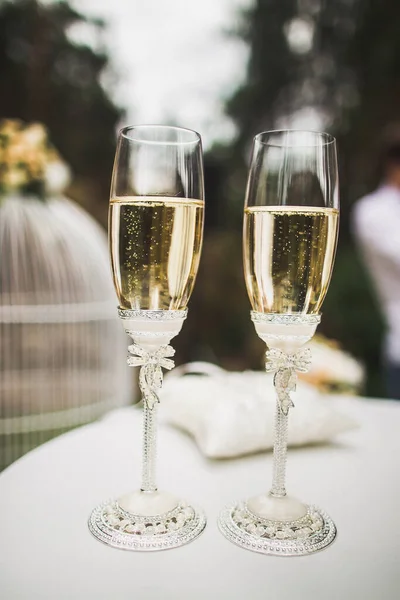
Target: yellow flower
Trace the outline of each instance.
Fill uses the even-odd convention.
[[[22,125],[22,121],[17,119],[2,119],[4,120],[0,120],[0,135],[8,136],[12,136],[15,132],[21,129]]]
[[[22,138],[24,143],[28,146],[35,147],[39,147],[46,144],[47,140],[47,131],[45,127],[39,123],[33,123],[25,128],[21,133]]]
[[[5,164],[11,165],[17,163],[24,162],[26,149],[18,133],[15,137],[18,139],[12,141],[4,150],[2,158],[2,162],[7,163]]]
[[[10,189],[16,189],[22,186],[27,184],[29,180],[27,173],[25,169],[19,169],[10,169],[6,170],[2,175],[1,180],[6,187]]]
[[[69,172],[58,153],[49,143],[46,127],[39,123],[25,124],[18,120],[0,120],[0,188],[4,194],[11,190],[25,192],[24,188],[33,184],[39,184],[39,190],[41,183],[44,193],[50,193],[54,186],[59,192],[68,182]],[[51,183],[52,179],[57,180],[55,186]]]

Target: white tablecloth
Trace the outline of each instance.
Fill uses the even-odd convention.
[[[227,502],[267,490],[271,476],[271,454],[266,454],[229,461],[209,462],[200,455],[193,442],[183,434],[165,426],[159,428],[159,485],[199,504],[207,513],[208,525],[202,536],[187,546],[163,552],[142,554],[109,548],[93,538],[87,530],[87,517],[96,503],[128,491],[139,484],[141,439],[140,412],[135,409],[124,409],[98,423],[76,430],[38,448],[13,465],[0,476],[0,597],[5,600],[130,600],[134,599],[193,600],[306,600],[394,600],[400,598],[400,402],[342,399],[339,404],[361,424],[360,429],[341,436],[333,445],[289,451],[288,486],[291,493],[321,506],[335,519],[339,536],[331,547],[312,556],[296,558],[271,557],[253,553],[232,545],[217,531],[216,520],[219,509]]]

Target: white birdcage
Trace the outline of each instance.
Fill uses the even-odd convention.
[[[87,213],[72,201],[62,197],[46,199],[14,195],[0,200],[0,469],[4,467],[33,447],[65,430],[93,420],[112,408],[127,403],[131,396],[130,375],[125,361],[126,339],[117,317],[116,301],[109,270],[106,234]]]

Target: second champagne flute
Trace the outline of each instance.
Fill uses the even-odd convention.
[[[303,347],[312,337],[320,321],[320,310],[330,282],[337,241],[339,213],[337,161],[335,139],[328,134],[308,131],[282,130],[261,133],[255,137],[245,203],[243,242],[245,279],[252,310],[251,317],[258,335],[267,344],[266,371],[274,374],[274,384],[276,395],[276,413],[272,486],[270,491],[229,507],[221,513],[219,523],[222,533],[234,543],[257,552],[287,556],[308,554],[328,546],[336,536],[336,529],[332,519],[324,512],[287,495],[285,484],[288,416],[294,405],[290,394],[296,390],[297,372],[307,371],[310,361],[310,350]]]
[[[89,520],[89,527],[94,536],[109,545],[120,548],[145,551],[167,549],[182,545],[196,538],[204,529],[206,521],[202,511],[169,493],[157,489],[155,474],[158,392],[162,384],[162,369],[171,369],[174,365],[172,358],[175,350],[169,345],[172,338],[178,334],[187,315],[187,306],[194,284],[199,264],[203,233],[204,205],[204,188],[201,138],[196,132],[176,127],[162,126],[135,126],[120,130],[112,178],[109,219],[109,239],[114,283],[119,302],[119,316],[127,333],[134,342],[129,347],[128,365],[140,367],[139,386],[142,394],[144,415],[142,470],[141,488],[114,501],[108,501],[95,508]]]

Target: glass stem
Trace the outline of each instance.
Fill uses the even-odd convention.
[[[157,410],[158,404],[156,403],[150,408],[145,400],[144,403],[143,426],[143,443],[142,466],[142,478],[141,491],[146,492],[153,492],[157,491],[155,474],[156,470],[157,427]]]
[[[284,414],[277,394],[275,426],[275,432],[273,454],[273,478],[271,491],[271,495],[278,497],[282,497],[286,496],[286,491],[285,487],[286,475],[287,449],[288,421],[288,413]]]

